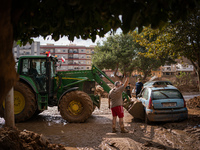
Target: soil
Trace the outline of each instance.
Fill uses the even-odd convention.
[[[187,107],[190,108],[200,108],[200,96],[196,96],[198,97],[195,97],[191,99],[189,99],[189,101],[187,103]]]
[[[0,130],[0,150],[47,150],[45,149],[52,150],[65,150],[64,146],[59,144],[50,144],[48,140],[41,134],[39,134],[29,131],[23,130],[25,131],[21,131],[16,128],[4,128]]]
[[[186,150],[191,149],[200,150],[200,100],[200,96],[187,100],[188,114],[188,119],[180,122],[159,122],[148,125],[140,120],[136,120],[125,110],[124,124],[129,133],[120,133],[119,126],[117,127],[118,133],[112,133],[111,130],[112,118],[110,109],[108,109],[108,102],[107,98],[102,98],[101,109],[96,108],[91,117],[84,123],[69,123],[62,119],[56,107],[52,107],[38,115],[35,119],[22,123],[17,123],[15,129],[7,128],[0,128],[0,150],[16,150],[20,149],[25,150],[29,150],[36,149],[41,150],[45,149],[56,150],[69,149],[94,150],[99,149],[108,150],[106,149],[115,150],[150,150],[156,150],[161,149],[174,150],[181,149]]]

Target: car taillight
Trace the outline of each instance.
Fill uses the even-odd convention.
[[[184,107],[186,107],[186,102],[184,98],[183,99],[184,103]]]
[[[149,103],[149,104],[147,108],[150,109],[153,107],[152,102],[152,100],[150,96]]]

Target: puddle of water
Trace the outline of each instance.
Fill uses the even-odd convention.
[[[0,116],[0,128],[1,128],[5,125],[5,121],[4,118],[1,118]]]

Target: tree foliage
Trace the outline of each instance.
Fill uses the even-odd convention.
[[[149,51],[145,47],[133,41],[136,41],[132,35],[133,34],[125,34],[127,35],[120,34],[122,35],[117,35],[109,37],[103,44],[104,45],[99,45],[95,47],[95,53],[92,58],[93,63],[102,69],[110,69],[115,70],[115,74],[119,69],[122,73],[130,72],[131,73],[135,70],[142,72],[144,76],[143,80],[147,79],[145,78],[150,75],[152,70],[158,69],[160,66],[164,64],[167,59],[168,61],[168,57],[164,59],[159,59],[155,57],[147,57],[146,54]]]
[[[200,29],[200,10],[197,10],[196,12],[192,14],[184,21],[180,21],[172,26],[174,27],[172,31],[172,32],[174,35],[171,41],[171,42],[173,45],[173,51],[184,57],[188,58],[193,64],[196,70],[200,70]]]
[[[167,26],[160,29],[153,29],[150,27],[144,27],[141,33],[138,33],[137,30],[131,33],[133,35],[134,39],[134,41],[147,50],[143,55],[147,57],[152,57],[156,59],[159,59],[164,62],[168,59],[171,61],[168,56],[169,56],[174,59],[178,57],[177,53],[175,53],[172,49],[173,44],[171,42],[173,35],[174,37],[173,33],[167,31],[170,30],[169,26]]]
[[[171,41],[171,42],[173,45],[173,51],[179,54],[180,55],[185,57],[189,59],[193,65],[198,76],[199,90],[200,90],[200,48],[200,10],[195,10],[195,12],[189,16],[188,16],[186,20],[182,21],[180,21],[172,26],[173,28],[172,32],[174,35]]]
[[[151,75],[151,71],[154,70],[158,69],[163,63],[162,62],[160,59],[157,59],[153,57],[149,57],[145,56],[145,52],[146,54],[148,50],[144,47],[136,43],[135,44],[137,45],[136,48],[137,55],[136,55],[132,64],[133,70],[136,70],[143,73],[143,80],[147,79],[145,78]]]
[[[132,72],[131,64],[135,55],[135,49],[132,36],[128,34],[124,35],[125,34],[121,34],[119,35],[111,36],[107,38],[107,41],[105,41],[104,40],[103,45],[98,44],[95,48],[95,53],[92,57],[92,62],[100,68],[103,69],[110,69],[115,70],[115,76],[118,70],[118,69],[124,74],[127,72]]]
[[[198,76],[198,80],[200,81],[200,34],[199,36],[200,30],[200,10],[193,10],[195,11],[183,20],[179,20],[178,22],[174,23],[169,23],[168,25],[161,29],[157,29],[155,30],[149,27],[145,27],[141,33],[139,34],[138,35],[136,31],[131,34],[135,37],[135,41],[142,46],[143,46],[149,51],[143,55],[146,55],[144,56],[154,57],[162,59],[169,55],[172,58],[176,58],[185,57],[189,59],[193,65],[195,69]],[[200,83],[199,85],[199,90],[200,88]]]
[[[174,58],[169,55],[169,49],[171,48],[171,44],[168,42],[171,40],[170,35],[162,30],[157,29],[153,29],[149,27],[144,27],[141,33],[137,33],[139,32],[136,30],[132,32],[128,33],[132,35],[135,43],[136,43],[137,51],[138,54],[136,58],[135,59],[135,64],[134,64],[137,68],[137,70],[143,72],[144,76],[143,81],[149,75],[150,75],[152,70],[155,70],[166,63],[174,63]]]
[[[134,30],[137,26],[140,30],[144,26],[150,25],[154,28],[162,27],[167,21],[175,22],[182,18],[182,20],[195,9],[194,8],[198,7],[200,2],[195,0],[177,0],[179,1],[170,0],[166,1],[162,0],[107,0],[109,1],[101,0],[25,0],[2,0],[0,7],[0,42],[1,51],[0,56],[0,67],[3,68],[7,66],[4,71],[0,74],[0,82],[2,87],[6,87],[0,89],[0,104],[1,104],[6,95],[17,80],[17,75],[15,69],[15,62],[12,55],[13,41],[21,40],[24,45],[33,37],[52,35],[52,39],[56,40],[65,35],[72,41],[75,37],[85,39],[90,38],[94,41],[97,34],[101,37],[110,30],[114,32],[120,26],[124,33],[126,33],[130,30]],[[9,77],[7,72],[10,72]]]
[[[156,28],[163,26],[170,19],[172,23],[180,19],[184,19],[186,15],[190,13],[197,5],[196,0],[184,0],[178,1],[170,0],[166,1],[152,0],[153,1],[145,0],[144,1],[138,0],[134,0],[136,1],[129,0],[125,2],[122,0],[112,0],[108,1],[98,0],[52,0],[20,0],[16,1],[12,0],[11,17],[14,28],[14,40],[21,40],[25,43],[32,37],[36,37],[40,35],[45,36],[52,35],[53,40],[57,40],[61,37],[65,35],[72,41],[75,37],[85,39],[90,38],[94,41],[97,34],[101,37],[110,30],[115,31],[119,26],[126,33],[130,30],[134,30],[137,26],[140,30],[144,26],[151,25],[151,27]]]

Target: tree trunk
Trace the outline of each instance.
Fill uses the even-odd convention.
[[[0,37],[0,66],[1,70],[0,77],[0,103],[1,105],[4,99],[5,101],[6,96],[17,80],[18,78],[18,76],[15,69],[15,63],[14,58],[12,53],[13,41],[13,26],[11,22],[11,0],[3,0],[1,1],[0,10],[0,30],[1,28]]]
[[[5,120],[5,123],[6,127],[10,127],[14,128],[15,126],[14,111],[14,92],[12,87],[11,89],[8,93],[7,98],[6,96],[5,107],[5,118],[4,116]]]
[[[200,70],[196,71],[197,73],[197,79],[198,77],[197,84],[198,90],[200,93]]]

